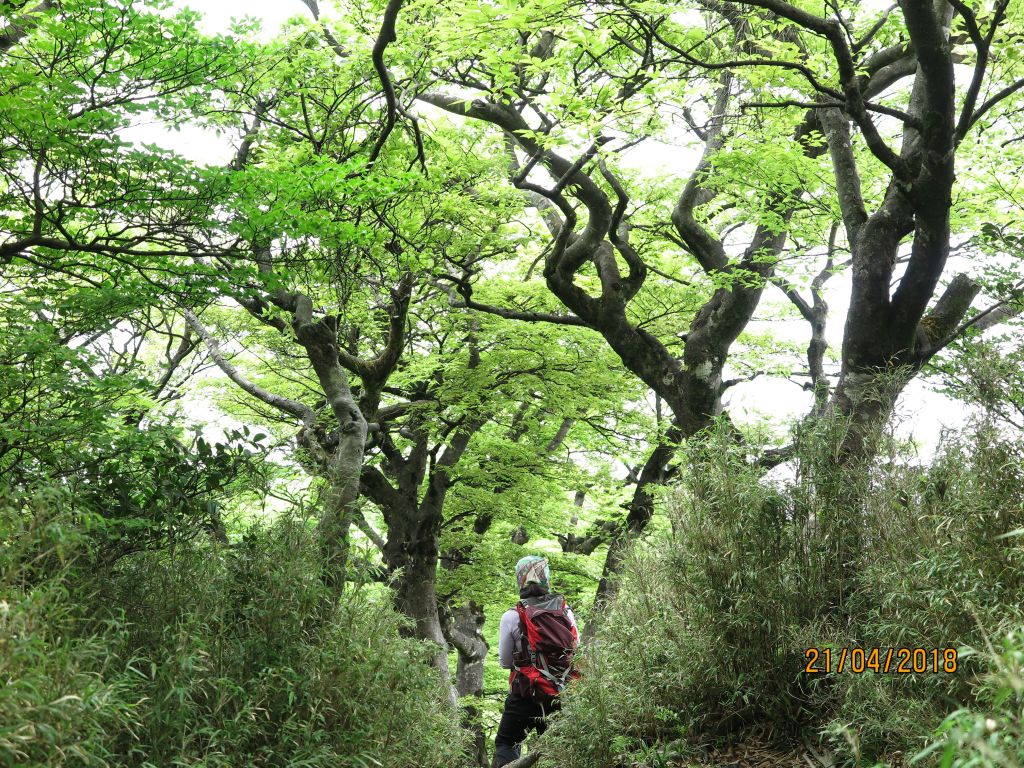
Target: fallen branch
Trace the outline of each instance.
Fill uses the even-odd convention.
[[[528,768],[536,764],[542,755],[542,751],[532,751],[527,755],[522,757],[510,763],[506,764],[504,768]]]

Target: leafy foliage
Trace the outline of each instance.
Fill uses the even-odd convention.
[[[182,543],[172,554],[157,552],[126,556],[113,571],[93,572],[84,567],[91,518],[66,492],[56,490],[29,498],[5,498],[3,509],[4,536],[0,562],[0,580],[5,596],[0,617],[0,659],[8,682],[0,692],[0,765],[238,765],[447,766],[458,760],[463,741],[443,701],[441,682],[423,660],[426,650],[419,642],[398,637],[403,621],[389,608],[386,594],[358,589],[333,606],[316,574],[317,545],[306,525],[286,518],[267,529],[253,528],[230,550],[203,541]]]
[[[994,686],[973,684],[981,665],[967,648],[985,648],[990,634],[1024,620],[1016,609],[1024,595],[1019,546],[1011,535],[1023,523],[1018,444],[997,440],[983,427],[972,435],[949,439],[931,467],[917,467],[895,457],[870,474],[868,495],[852,494],[841,469],[819,461],[822,444],[805,444],[800,478],[776,485],[763,480],[727,439],[711,440],[691,461],[690,481],[670,499],[672,528],[631,560],[620,592],[597,642],[588,650],[584,675],[566,702],[566,714],[542,744],[554,764],[612,766],[646,745],[733,738],[756,725],[770,724],[777,732],[820,733],[834,752],[850,761],[920,750],[953,701],[968,709],[950,716],[941,730],[944,753],[968,764],[1002,764],[977,739],[989,733],[993,744],[1012,745],[1015,726],[1014,645],[995,666]],[[962,653],[956,674],[806,674],[805,648],[956,648]],[[848,531],[850,498],[856,498],[862,526]],[[987,705],[1000,706],[998,717],[968,714]]]
[[[1019,764],[1024,761],[1024,733],[1021,729],[1024,685],[1021,629],[1011,626],[1005,633],[999,634],[984,649],[967,649],[981,656],[987,669],[979,684],[978,701],[974,706],[957,710],[948,715],[936,730],[936,737],[932,744],[915,757],[915,761],[938,757],[940,766],[962,768],[970,766],[989,767]]]
[[[0,5],[0,539],[1,764],[454,766],[467,760],[448,694],[441,613],[472,599],[491,638],[497,617],[515,598],[508,566],[527,550],[547,553],[577,614],[605,625],[544,749],[560,765],[666,764],[704,740],[732,738],[757,725],[788,739],[815,734],[851,764],[934,743],[919,759],[968,765],[1011,762],[1019,729],[1021,462],[1021,351],[1016,335],[980,341],[980,333],[1020,311],[1021,2],[834,3],[541,0],[342,2],[289,22],[272,41],[257,42],[252,22],[235,23],[230,35],[203,34],[199,15],[165,0],[19,0]],[[928,467],[878,440],[906,381],[931,364],[996,425],[948,441]],[[999,627],[1000,648],[965,656],[961,677],[810,676],[802,671],[803,647],[983,646]],[[758,379],[810,376],[814,402],[779,476],[767,474],[769,426],[730,420],[724,392]],[[140,138],[147,123],[221,138],[222,159],[208,166]],[[827,356],[825,282],[853,265],[842,354]],[[614,605],[587,609],[598,576],[612,576],[632,536],[657,531],[633,556]],[[778,287],[812,334],[757,330]],[[491,665],[487,688],[505,689]],[[997,304],[972,311],[978,293]],[[215,363],[232,385],[205,373]]]

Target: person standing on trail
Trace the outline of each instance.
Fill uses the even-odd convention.
[[[559,707],[558,695],[574,675],[572,668],[573,655],[578,643],[578,632],[575,618],[563,596],[549,593],[550,571],[547,560],[537,556],[528,556],[519,560],[516,566],[516,578],[521,600],[501,617],[499,633],[499,659],[501,667],[510,670],[510,689],[495,739],[495,751],[492,768],[499,768],[520,757],[520,746],[532,728],[541,734],[546,729],[545,716]]]

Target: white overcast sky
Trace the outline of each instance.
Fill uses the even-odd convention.
[[[240,19],[244,17],[251,17],[259,19],[262,25],[262,36],[266,38],[272,37],[284,21],[296,15],[310,15],[308,8],[299,0],[180,0],[175,3],[176,7],[188,7],[201,12],[204,16],[206,30],[213,32],[227,32],[232,19]],[[322,4],[329,7],[329,0]]]
[[[962,426],[967,413],[961,404],[934,391],[918,378],[907,387],[901,400],[897,421],[897,433],[905,437],[912,437],[921,446],[922,458],[930,454],[944,428]],[[807,412],[811,397],[792,382],[762,377],[751,385],[737,385],[726,396],[726,405],[734,419],[742,423],[757,421],[763,415],[775,421],[788,421]],[[286,20],[297,15],[310,15],[302,0],[192,0],[174,3],[179,7],[190,7],[204,14],[204,28],[211,32],[227,32],[233,18],[252,17],[261,20],[261,38],[271,38]],[[197,161],[208,163],[223,163],[231,157],[232,149],[227,140],[197,129],[184,128],[179,134],[152,128],[133,131],[133,137],[168,146]],[[838,350],[841,343],[850,286],[848,275],[839,275],[830,282],[826,297],[831,311],[827,334],[831,350]],[[665,152],[663,148],[641,146],[632,150],[631,164],[654,171],[668,170],[662,165],[667,157],[675,158],[684,174],[697,160],[679,151]],[[793,319],[792,324],[756,318],[749,328],[753,331],[771,330],[780,336],[806,341],[808,334],[806,323]],[[776,289],[768,288],[757,317],[769,318],[773,308],[788,302]],[[325,0],[320,3],[325,13],[331,1]]]

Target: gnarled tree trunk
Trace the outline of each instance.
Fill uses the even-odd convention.
[[[488,645],[482,633],[485,617],[483,607],[471,601],[449,612],[445,628],[447,638],[459,655],[456,673],[456,691],[463,704],[463,724],[472,732],[474,741],[473,752],[474,764],[483,768],[488,767],[485,733],[479,719],[481,712],[479,701],[484,691],[484,665],[488,651]]]

